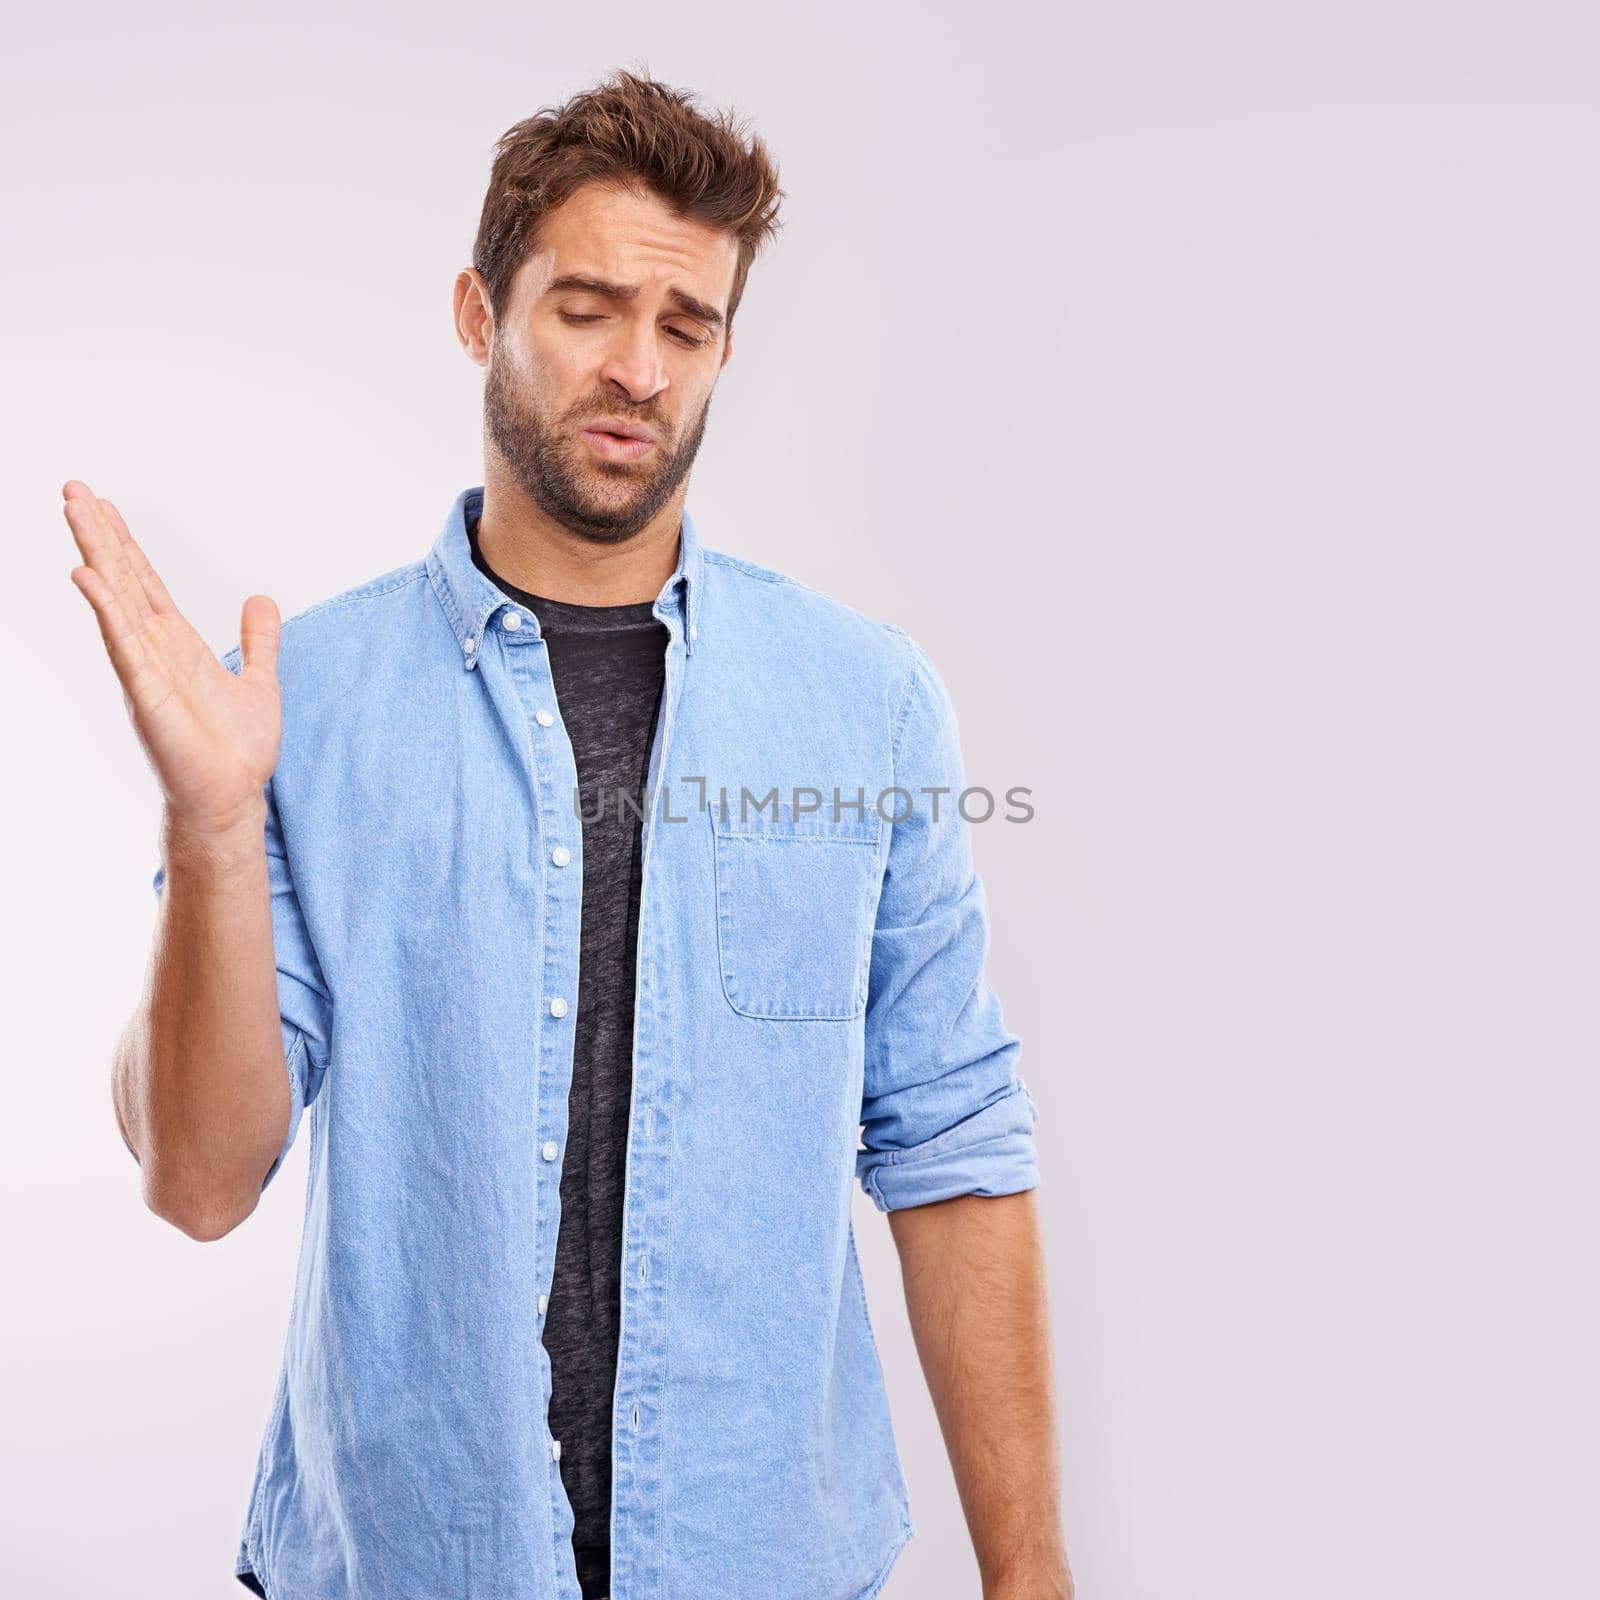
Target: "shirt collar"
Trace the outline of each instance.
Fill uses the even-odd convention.
[[[473,561],[467,528],[481,513],[484,491],[482,485],[464,489],[457,497],[424,565],[460,648],[464,668],[472,668],[478,659],[486,626],[498,607],[517,604],[478,569]],[[699,615],[703,607],[702,554],[700,540],[687,507],[681,512],[679,561],[674,572],[662,588],[654,604],[655,614],[675,632],[679,623],[686,651],[692,654],[697,641]]]

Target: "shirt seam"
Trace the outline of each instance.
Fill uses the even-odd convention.
[[[415,582],[426,576],[426,568],[407,567],[405,576],[377,588],[366,587],[355,593],[344,593],[327,598],[282,620],[280,626],[280,634],[296,624],[332,608],[378,598]],[[229,659],[242,663],[242,644],[235,644],[222,656],[223,664],[227,665]]]
[[[386,583],[374,579],[381,587],[366,586],[353,593],[343,593],[329,597],[285,619],[281,625],[285,627],[335,607],[375,599],[416,582],[426,576],[426,568],[420,563],[412,563],[403,569],[403,574]]]
[[[763,582],[798,587],[820,595],[823,592],[790,575],[756,565],[725,553],[701,549],[702,561],[717,565]]]
[[[722,551],[701,549],[702,562],[716,565],[768,584],[794,587],[871,625],[889,629],[897,633],[901,631],[895,625],[880,618],[874,617],[832,594],[790,574],[749,562]]]
[[[886,622],[882,625],[901,640],[909,660],[909,670],[900,708],[896,718],[891,739],[891,778],[897,778],[900,766],[901,742],[907,724],[918,677],[918,647],[905,631],[892,623]]]

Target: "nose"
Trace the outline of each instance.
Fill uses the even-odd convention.
[[[644,319],[621,318],[607,350],[600,374],[602,380],[618,384],[636,404],[647,401],[667,388],[668,380],[653,323]]]

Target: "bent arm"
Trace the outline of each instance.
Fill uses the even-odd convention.
[[[210,1241],[228,1233],[256,1208],[265,1175],[289,1133],[292,1099],[280,1022],[263,797],[261,807],[229,832],[195,836],[164,817],[161,842],[164,877],[144,994],[117,1047],[112,1074],[113,1101],[122,1137],[141,1165],[143,1198],[151,1210],[193,1238]]]

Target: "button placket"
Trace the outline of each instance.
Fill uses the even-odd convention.
[[[658,1302],[663,1292],[664,1267],[652,1268],[652,1255],[659,1252],[667,1205],[667,1171],[670,1141],[659,1132],[670,1119],[674,1052],[663,1043],[671,1019],[663,1014],[659,971],[666,954],[656,903],[661,878],[655,822],[661,820],[663,792],[674,746],[673,733],[685,672],[684,633],[664,605],[657,612],[669,628],[666,673],[647,775],[636,966],[630,1128],[638,1121],[640,1135],[629,1142],[624,1193],[622,1298],[612,1435],[613,1477],[613,1582],[616,1587],[655,1592],[661,1570],[646,1554],[661,1536],[656,1509],[660,1471],[660,1438],[653,1420],[665,1358],[666,1331]],[[629,1531],[625,1540],[619,1538],[624,1518]],[[667,829],[664,839],[683,831]]]
[[[542,886],[541,937],[531,975],[534,1010],[558,1021],[571,1013],[577,980],[577,936],[582,880],[561,870],[577,863],[580,839],[572,837],[570,813],[559,801],[574,781],[570,747],[559,738],[559,712],[546,649],[520,647],[544,645],[536,617],[508,609],[499,619],[508,645],[515,635],[513,678],[534,736],[530,748],[536,841],[543,841],[550,878]],[[535,1127],[547,1133],[563,1127],[570,1084],[574,1033],[569,1027],[546,1026],[537,1030],[538,1054],[530,1066],[536,1080]],[[537,1297],[538,1339],[548,1313],[555,1262],[555,1232],[546,1225],[535,1239],[537,1281],[545,1286]],[[562,1139],[544,1136],[538,1147],[540,1185],[558,1186]],[[559,1516],[563,1487],[559,1475],[552,1476],[552,1510]],[[550,1437],[551,1461],[561,1459],[561,1442]],[[557,737],[545,739],[543,730],[551,730]],[[553,843],[567,836],[573,843]]]

